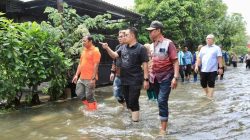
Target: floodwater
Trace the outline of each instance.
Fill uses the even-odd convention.
[[[137,123],[131,122],[129,112],[125,110],[116,102],[112,96],[112,86],[97,89],[96,97],[99,103],[97,112],[92,112],[82,111],[84,108],[79,100],[75,99],[62,102],[47,103],[37,107],[29,108],[25,108],[12,113],[0,115],[0,139],[3,140],[89,140],[150,140],[158,139],[183,140],[213,140],[217,139],[228,140],[246,140],[250,138],[250,70],[246,70],[243,64],[238,64],[237,68],[228,67],[224,80],[216,81],[215,100],[211,101],[205,98],[202,90],[199,84],[192,81],[183,83],[179,83],[178,88],[171,93],[169,104],[170,111],[168,135],[162,137],[158,136],[159,129],[158,110],[156,101],[148,101],[144,89],[140,98],[140,103],[141,107],[140,114],[141,121]]]

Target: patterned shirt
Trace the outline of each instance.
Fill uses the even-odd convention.
[[[150,52],[152,56],[152,67],[150,71],[150,82],[153,83],[154,83],[155,79],[160,83],[164,80],[168,79],[169,78],[174,75],[174,67],[173,65],[174,61],[178,59],[177,56],[176,49],[174,44],[171,40],[167,39],[162,36],[161,36],[159,40],[155,41],[150,49]]]

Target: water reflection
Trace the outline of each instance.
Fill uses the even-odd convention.
[[[50,103],[31,109],[24,109],[8,114],[0,116],[1,127],[0,125],[1,140],[23,139],[28,140],[40,139],[63,140],[103,140],[109,139],[114,140],[125,140],[129,139],[134,140],[173,139],[183,139],[187,140],[200,139],[248,139],[250,136],[250,88],[249,69],[248,72],[242,64],[237,68],[228,68],[223,81],[217,81],[215,96],[215,101],[207,100],[204,95],[199,83],[190,82],[188,83],[179,83],[179,88],[171,93],[169,102],[170,110],[169,134],[163,137],[157,137],[159,129],[158,110],[156,102],[147,100],[145,91],[143,91],[140,101],[141,109],[141,121],[138,123],[131,122],[130,113],[122,108],[115,100],[112,96],[111,87],[98,88],[97,99],[99,103],[97,112],[80,111],[84,108],[78,100],[72,100],[61,103]]]

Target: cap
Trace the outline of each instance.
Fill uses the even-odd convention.
[[[161,22],[157,21],[153,21],[150,25],[150,27],[146,28],[146,30],[151,31],[152,30],[159,29],[163,29],[163,24]]]

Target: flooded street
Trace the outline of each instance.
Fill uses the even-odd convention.
[[[64,102],[47,103],[37,107],[29,108],[25,108],[12,113],[0,115],[0,140],[46,140],[105,140],[109,139],[114,140],[152,140],[156,139],[191,140],[206,140],[223,139],[228,140],[232,139],[242,140],[246,140],[250,138],[250,70],[245,70],[245,64],[238,64],[238,68],[228,67],[223,80],[216,82],[216,87],[214,96],[216,100],[212,101],[206,99],[199,83],[191,81],[183,83],[179,82],[178,88],[171,93],[169,101],[170,114],[169,123],[169,134],[162,138],[158,137],[159,127],[158,110],[156,101],[148,101],[145,91],[143,89],[140,99],[140,114],[141,121],[137,123],[131,122],[130,117],[130,113],[122,108],[115,100],[112,96],[112,86],[102,88],[98,88],[96,95],[98,103],[98,111],[92,112],[82,111],[83,107],[80,101],[75,99]]]

